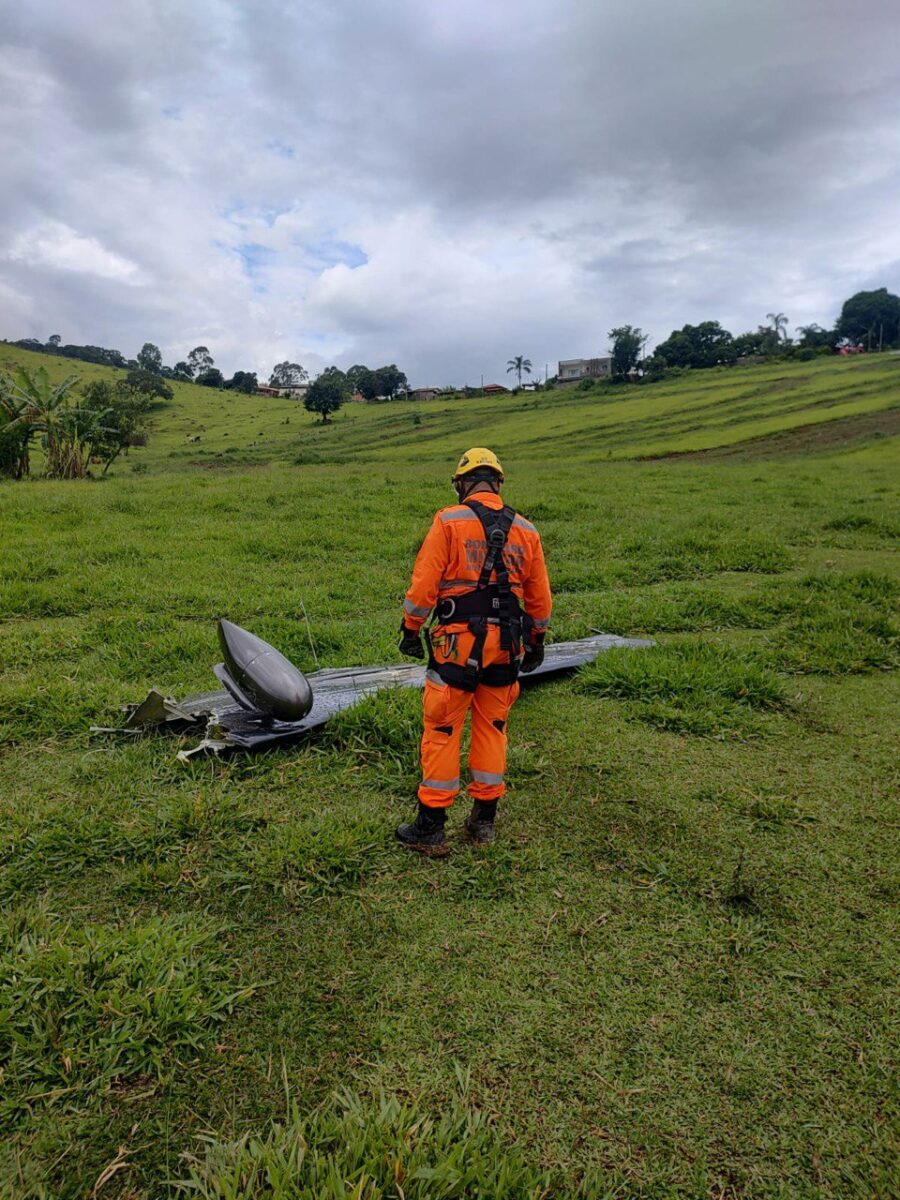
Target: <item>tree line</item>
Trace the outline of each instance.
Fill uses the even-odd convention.
[[[310,383],[303,400],[305,409],[320,415],[323,423],[327,423],[330,417],[352,394],[357,393],[370,402],[389,401],[409,394],[407,375],[394,364],[373,369],[361,364],[357,364],[344,371],[334,366],[329,366],[314,380]]]
[[[92,345],[64,344],[59,334],[52,334],[45,343],[35,338],[17,339],[13,345],[26,349],[120,369],[141,370],[166,380],[197,383],[202,386],[253,394],[258,388],[257,373],[247,371],[236,371],[231,378],[226,378],[215,365],[213,357],[206,346],[197,346],[184,358],[171,367],[164,364],[160,348],[153,343],[145,342],[135,358],[129,359],[118,350]]]
[[[646,357],[643,353],[647,338],[640,328],[628,324],[610,330],[612,375],[622,380],[636,374],[648,381],[660,379],[676,371],[730,365],[740,360],[778,356],[803,360],[847,349],[873,351],[900,345],[900,297],[881,289],[858,292],[843,303],[839,317],[833,326],[827,329],[815,323],[796,327],[796,339],[789,336],[787,315],[777,311],[766,314],[766,324],[760,324],[756,330],[735,336],[714,319],[676,329]]]
[[[145,342],[134,359],[127,359],[120,351],[91,345],[63,344],[60,335],[54,334],[45,342],[32,338],[19,339],[11,343],[22,348],[117,368],[126,368],[168,380],[193,383],[206,387],[252,394],[259,389],[257,372],[238,370],[227,379],[216,365],[208,347],[199,345],[172,367],[165,365],[159,347],[149,342]],[[353,393],[358,393],[368,401],[392,400],[409,392],[407,375],[394,364],[371,368],[362,364],[357,364],[344,371],[332,365],[309,385],[305,399],[306,408],[322,416],[323,422]],[[309,372],[299,363],[286,360],[274,366],[267,385],[274,388],[297,388],[309,382]]]

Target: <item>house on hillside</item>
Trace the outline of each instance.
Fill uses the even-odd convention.
[[[510,389],[502,385],[496,384],[487,384],[482,388],[484,396],[493,395],[509,394]]]
[[[610,378],[612,373],[612,358],[608,356],[599,358],[567,360],[560,360],[558,366],[557,385],[573,384],[585,379],[599,379]]]
[[[301,400],[305,398],[309,385],[307,382],[300,384],[295,384],[275,386],[267,385],[258,385],[257,390],[257,394],[273,397],[278,397]]]

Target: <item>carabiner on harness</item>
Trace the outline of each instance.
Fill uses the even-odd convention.
[[[456,611],[457,605],[454,597],[445,597],[438,601],[435,610],[435,614],[439,623],[444,624],[448,624]]]

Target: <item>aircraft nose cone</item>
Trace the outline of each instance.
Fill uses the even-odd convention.
[[[262,711],[285,721],[299,721],[309,713],[313,702],[312,688],[303,673],[282,654],[267,642],[230,621],[223,619],[219,621],[218,634],[225,662],[237,685]]]

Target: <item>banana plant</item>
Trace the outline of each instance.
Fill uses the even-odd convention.
[[[16,460],[10,473],[19,478],[29,473],[31,445],[35,437],[40,437],[47,455],[48,475],[56,476],[60,468],[71,469],[72,463],[67,444],[72,430],[68,398],[77,380],[73,374],[57,384],[52,383],[44,367],[32,371],[22,367],[13,377],[5,373],[0,374],[0,426],[4,440],[8,440]],[[76,477],[70,474],[63,474],[64,479]]]

